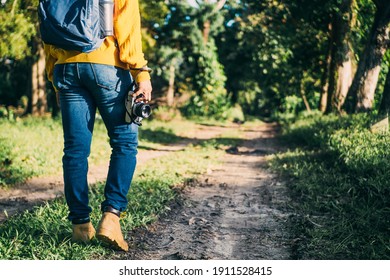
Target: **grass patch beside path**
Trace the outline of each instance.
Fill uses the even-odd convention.
[[[61,123],[60,119],[28,117],[14,121],[10,121],[0,118],[0,187],[12,187],[13,184],[23,182],[32,177],[53,175],[62,173],[63,137]],[[179,133],[184,133],[189,130],[193,129],[195,124],[189,121],[174,121],[165,123],[157,121],[153,121],[145,120],[139,132],[140,148],[144,147],[158,148],[161,144],[174,143],[182,139]],[[97,119],[94,129],[94,133],[89,161],[90,166],[104,164],[109,160],[110,150],[108,139],[104,125],[100,119]]]
[[[297,214],[291,216],[291,229],[295,237],[296,242],[293,247],[293,259],[390,259],[390,134],[374,134],[369,131],[370,118],[364,114],[355,116],[343,117],[331,116],[305,119],[286,127],[285,139],[292,150],[276,155],[270,163],[275,169],[289,178],[289,185],[293,199],[290,211]]]
[[[10,122],[5,119],[0,119],[0,186],[7,186],[24,181],[28,178],[45,174],[52,174],[60,169],[62,150],[62,145],[63,141],[60,122],[49,118],[43,118],[39,119],[33,118],[28,118]]]
[[[124,232],[128,231],[136,227],[150,223],[156,220],[160,214],[168,210],[169,203],[177,194],[173,187],[182,184],[187,180],[205,172],[209,167],[218,163],[218,159],[224,154],[223,148],[227,145],[239,142],[240,132],[233,132],[212,141],[208,141],[196,146],[189,146],[185,150],[168,154],[168,155],[150,160],[137,169],[131,189],[128,196],[129,203],[126,215],[121,221]],[[4,223],[0,225],[0,258],[9,260],[26,259],[41,259],[50,260],[54,259],[67,260],[94,259],[107,259],[116,252],[105,248],[96,240],[88,246],[71,243],[71,223],[67,220],[68,210],[63,197],[55,200],[11,218]],[[90,203],[93,210],[91,216],[92,222],[96,227],[100,217],[100,204],[103,198],[103,182],[90,188]],[[160,124],[153,124],[148,128],[155,131],[155,136],[158,140],[159,132],[164,131],[164,136],[168,136],[173,141],[178,137],[176,129],[180,125],[168,124],[161,128]],[[141,139],[146,144],[156,145],[156,141],[150,142]],[[53,126],[59,125],[55,121]],[[188,123],[188,128],[193,124]]]

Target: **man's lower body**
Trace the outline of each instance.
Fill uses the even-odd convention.
[[[104,200],[101,204],[103,215],[98,227],[97,235],[102,240],[112,245],[118,249],[127,250],[127,244],[123,239],[119,223],[120,213],[127,208],[127,196],[135,169],[138,139],[138,125],[125,123],[125,97],[133,82],[130,72],[113,66],[87,63],[73,63],[56,65],[54,71],[54,85],[59,91],[64,137],[64,146],[63,167],[66,202],[69,208],[69,218],[72,222],[73,232],[73,240],[87,242],[93,238],[95,231],[90,221],[90,214],[92,210],[89,204],[87,175],[88,171],[88,159],[90,151],[96,112],[98,110],[107,129],[110,143],[112,150],[106,184],[104,191]]]

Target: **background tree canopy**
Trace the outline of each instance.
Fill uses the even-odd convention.
[[[389,41],[390,6],[386,0],[300,0],[288,1],[266,0],[262,1],[248,0],[206,0],[200,1],[159,0],[155,1],[140,1],[143,28],[144,50],[150,66],[155,69],[153,76],[156,107],[176,108],[188,116],[202,116],[243,121],[246,116],[266,117],[270,118],[293,117],[303,112],[318,110],[324,112],[352,113],[360,111],[388,112],[389,88],[386,84],[390,56],[388,51]],[[43,79],[41,44],[37,24],[36,7],[38,0],[7,0],[0,3],[0,32],[2,40],[0,44],[0,116],[9,116],[10,112],[41,114],[58,111],[51,88]]]

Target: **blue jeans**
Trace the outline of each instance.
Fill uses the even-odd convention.
[[[102,208],[109,206],[123,212],[127,206],[127,196],[135,169],[138,140],[138,125],[125,123],[125,97],[133,83],[133,79],[128,71],[114,66],[86,63],[57,64],[54,69],[53,84],[59,90],[59,94],[62,118],[64,138],[63,173],[64,177],[65,197],[70,212],[68,217],[71,221],[88,219],[92,210],[89,205],[87,176],[88,170],[88,160],[93,132],[96,110],[98,110],[107,129],[110,145],[112,149],[107,179],[104,191],[105,200],[101,204]]]

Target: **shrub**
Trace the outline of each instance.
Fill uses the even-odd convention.
[[[279,154],[271,161],[271,165],[277,170],[293,179],[290,183],[291,194],[294,199],[291,204],[296,214],[291,217],[291,230],[299,241],[294,248],[294,259],[386,259],[390,258],[388,243],[390,192],[390,177],[388,172],[390,165],[390,133],[374,134],[369,129],[370,119],[369,115],[357,115],[340,117],[332,115],[321,117],[310,117],[296,122],[286,127],[283,138],[296,146],[295,150]]]

